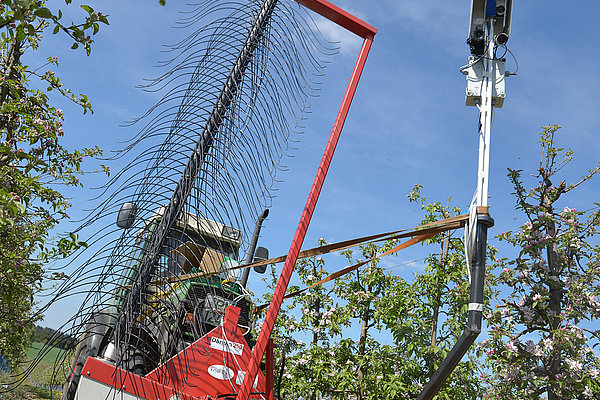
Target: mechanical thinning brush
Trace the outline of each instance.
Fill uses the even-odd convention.
[[[57,300],[83,294],[84,300],[76,315],[63,326],[63,333],[78,340],[77,348],[57,363],[55,378],[57,383],[66,381],[63,398],[73,399],[83,364],[88,356],[100,356],[112,361],[118,367],[140,374],[148,372],[214,327],[224,306],[233,304],[243,309],[240,321],[250,336],[252,303],[245,288],[228,269],[247,257],[245,253],[250,247],[255,220],[270,203],[272,187],[284,156],[290,149],[304,114],[322,79],[326,58],[335,54],[337,49],[321,37],[313,21],[303,9],[291,0],[237,0],[233,1],[205,1],[191,7],[178,25],[190,32],[186,38],[168,48],[172,58],[162,63],[165,73],[143,86],[147,90],[160,92],[163,96],[147,113],[131,124],[142,126],[140,131],[114,158],[128,161],[126,166],[105,186],[97,207],[79,228],[94,232],[88,246],[70,262],[70,278],[52,292],[42,312]],[[118,213],[121,230],[115,230],[114,219]],[[178,279],[193,273],[204,277]],[[57,340],[47,345],[61,345]]]

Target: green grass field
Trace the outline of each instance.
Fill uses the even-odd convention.
[[[29,350],[28,349],[27,355],[28,359],[33,360],[40,355],[43,357],[39,360],[44,363],[52,363],[52,364],[56,361],[58,357],[63,356],[66,350],[59,349],[54,347],[50,347],[44,350],[44,354],[40,354],[44,346],[42,343],[34,342]]]

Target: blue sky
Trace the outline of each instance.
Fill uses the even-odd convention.
[[[443,201],[452,196],[452,203],[467,209],[475,190],[476,178],[478,111],[464,105],[465,78],[457,69],[468,61],[469,50],[466,42],[470,1],[373,1],[343,0],[334,2],[379,29],[303,248],[314,246],[320,237],[333,241],[414,226],[421,218],[418,207],[407,202],[406,195],[418,182],[429,201]],[[491,235],[515,228],[523,218],[513,210],[514,202],[506,175],[506,167],[535,171],[540,155],[537,133],[542,125],[558,123],[563,126],[560,143],[575,150],[576,159],[565,173],[565,179],[576,180],[597,162],[600,145],[598,105],[600,58],[595,50],[600,34],[596,16],[600,5],[587,0],[572,8],[557,0],[515,1],[511,37],[507,44],[519,62],[518,75],[509,77],[506,84],[507,98],[503,108],[496,111],[491,145],[490,206],[496,224]],[[111,25],[100,30],[90,58],[67,48],[63,39],[50,35],[36,57],[58,56],[61,66],[58,72],[67,86],[88,95],[94,104],[94,116],[82,116],[74,106],[65,104],[65,144],[74,148],[96,144],[107,151],[119,147],[118,142],[134,136],[138,130],[118,125],[145,112],[157,98],[134,87],[159,73],[153,66],[161,57],[161,45],[178,40],[180,32],[172,27],[182,3],[171,0],[162,8],[157,1],[138,2],[109,0],[87,2],[109,16]],[[260,241],[276,256],[287,252],[361,42],[325,20],[317,23],[327,37],[340,41],[340,53],[330,65],[321,98],[316,98],[294,157],[284,160],[290,170],[279,175],[280,184]],[[392,271],[409,276],[423,267],[419,260],[438,248],[417,247],[384,261],[388,266],[403,265]],[[566,199],[570,207],[584,209],[600,198],[600,183],[592,181]],[[85,216],[82,210],[93,207],[95,193],[87,189],[70,192],[73,197],[72,216]],[[44,323],[58,326],[68,309],[51,309]],[[88,188],[102,183],[103,177],[90,177],[83,180]],[[343,266],[341,258],[333,258],[328,265],[332,270]],[[514,72],[517,66],[509,56],[506,69]],[[61,224],[63,230],[73,229],[75,224]],[[115,172],[120,165],[109,165]]]

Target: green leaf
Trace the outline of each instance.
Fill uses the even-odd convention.
[[[53,34],[57,34],[58,33],[60,29],[59,25],[56,25],[53,30]]]
[[[49,9],[44,7],[40,8],[39,8],[34,11],[34,15],[43,18],[48,18],[48,19],[53,17],[53,15]]]
[[[86,11],[91,14],[94,10],[90,6],[86,5],[81,5],[81,8],[85,10]]]
[[[18,42],[22,42],[25,38],[25,33],[22,27],[20,25],[17,29],[16,38]]]
[[[25,212],[25,207],[21,202],[17,202],[15,203],[18,211],[22,213]]]
[[[80,45],[76,42],[75,41],[71,47],[71,49],[77,49],[79,46]]]

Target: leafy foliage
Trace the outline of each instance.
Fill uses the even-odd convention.
[[[320,285],[312,287],[299,296],[279,315],[274,336],[277,344],[286,351],[287,355],[280,393],[283,398],[382,399],[414,398],[422,389],[459,337],[466,321],[469,287],[464,259],[462,240],[450,234],[429,239],[429,245],[439,245],[440,253],[427,257],[425,272],[417,274],[409,281],[391,274],[375,256],[389,250],[398,243],[391,241],[381,246],[371,244],[361,247],[359,260],[351,250],[342,253],[350,265],[369,260],[365,266],[337,280],[333,287]],[[438,397],[440,399],[470,399],[483,396],[483,391],[478,379],[480,363],[473,351],[466,360],[459,365]],[[323,257],[316,257],[299,261],[295,268],[303,285],[311,285],[328,275]],[[461,211],[438,203],[426,204],[418,185],[408,197],[420,205],[425,214],[422,224],[457,214]],[[296,291],[299,287],[291,287],[289,291]],[[321,238],[320,246],[326,242]]]
[[[0,8],[0,183],[0,290],[0,351],[13,365],[22,359],[29,345],[31,328],[39,316],[32,311],[34,293],[40,289],[44,276],[43,264],[58,257],[64,257],[84,244],[75,235],[54,239],[48,233],[61,219],[68,218],[66,211],[70,204],[59,188],[66,186],[82,186],[77,177],[85,172],[82,168],[84,158],[97,156],[102,153],[98,147],[70,150],[61,146],[63,111],[53,106],[49,94],[54,91],[81,107],[84,113],[93,111],[86,95],[76,95],[64,85],[52,69],[58,66],[57,57],[50,57],[41,65],[33,67],[23,64],[22,57],[25,52],[35,52],[39,48],[43,34],[50,30],[55,34],[61,32],[67,35],[74,50],[81,45],[89,56],[93,41],[91,36],[98,32],[100,24],[108,24],[107,17],[85,5],[80,6],[84,13],[81,23],[63,24],[61,10],[54,12],[49,9],[44,1],[5,0]],[[56,274],[46,277],[59,280],[61,275]],[[44,90],[35,88],[46,86]]]
[[[427,245],[439,246],[439,253],[429,255],[426,259],[424,273],[415,274],[413,281],[401,281],[392,288],[389,296],[385,299],[388,307],[382,318],[393,335],[395,342],[403,351],[402,356],[406,370],[401,376],[415,376],[418,390],[411,390],[412,395],[416,396],[445,358],[460,336],[466,324],[469,299],[469,282],[464,253],[464,244],[462,239],[449,232],[426,240]],[[458,365],[439,394],[437,398],[461,399],[482,397],[482,389],[477,374],[480,364],[474,352],[470,350],[466,359]],[[422,225],[461,214],[460,208],[450,206],[450,198],[445,205],[440,202],[429,203],[421,193],[422,186],[416,185],[408,196],[410,201],[419,205],[424,215]],[[489,306],[490,289],[486,293],[485,307]],[[496,254],[496,249],[488,246],[487,252],[491,255]]]

